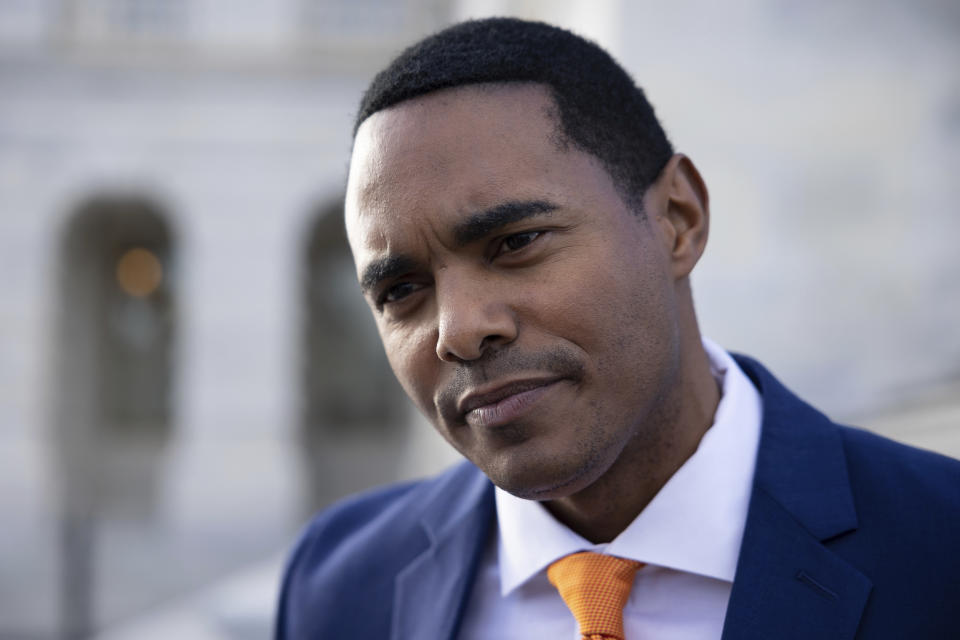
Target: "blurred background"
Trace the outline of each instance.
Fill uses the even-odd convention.
[[[617,57],[644,87],[677,147],[695,159],[712,191],[711,243],[693,281],[704,332],[728,348],[758,356],[791,387],[833,416],[927,448],[960,456],[960,79],[960,4],[952,0],[757,0],[650,2],[617,0],[0,0],[0,639],[267,639],[284,554],[311,513],[339,496],[374,484],[429,473],[455,458],[415,413],[392,378],[356,283],[341,224],[342,200],[353,112],[366,82],[404,45],[443,25],[466,17],[506,14],[549,20],[597,40]]]

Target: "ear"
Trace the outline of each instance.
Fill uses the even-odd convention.
[[[648,190],[645,207],[651,222],[660,229],[666,250],[671,262],[674,279],[679,280],[689,276],[704,250],[707,242],[709,229],[709,195],[705,184],[698,170],[689,158],[681,154],[675,154],[668,162],[652,187]]]

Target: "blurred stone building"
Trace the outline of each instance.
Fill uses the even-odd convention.
[[[960,263],[955,246],[960,229],[960,11],[947,0],[674,2],[482,0],[0,0],[0,509],[0,639],[109,637],[267,638],[277,563],[310,512],[347,492],[440,468],[455,458],[410,407],[388,370],[368,312],[358,293],[341,225],[341,202],[354,108],[370,76],[406,43],[455,19],[501,13],[546,19],[594,38],[614,53],[645,88],[678,148],[695,158],[713,194],[713,239],[693,283],[705,332],[728,347],[759,356],[790,385],[827,411],[919,445],[960,455]]]

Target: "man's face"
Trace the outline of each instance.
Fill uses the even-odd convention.
[[[679,356],[677,315],[669,252],[655,222],[631,212],[595,157],[563,144],[554,115],[555,105],[543,87],[526,85],[470,86],[434,93],[376,113],[363,123],[356,137],[346,201],[346,226],[358,271],[392,367],[405,390],[445,438],[503,489],[527,499],[553,499],[571,495],[599,479],[617,460],[655,438],[650,417],[663,411],[664,399],[677,374]]]

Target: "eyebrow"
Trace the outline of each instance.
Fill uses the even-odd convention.
[[[361,290],[365,293],[367,293],[376,287],[382,281],[398,276],[415,268],[416,262],[408,256],[400,255],[396,256],[388,256],[374,261],[365,267],[360,282]]]
[[[550,213],[558,208],[556,204],[542,200],[530,201],[509,201],[471,215],[465,220],[454,226],[453,233],[456,244],[461,247],[476,241],[505,226],[532,217]]]
[[[455,225],[453,231],[454,239],[457,245],[462,247],[476,241],[505,226],[535,216],[548,214],[559,208],[556,204],[543,200],[509,201],[471,215],[465,220]],[[373,290],[382,282],[416,269],[418,263],[407,255],[395,255],[381,258],[373,261],[364,268],[360,281],[361,290],[366,294]]]

